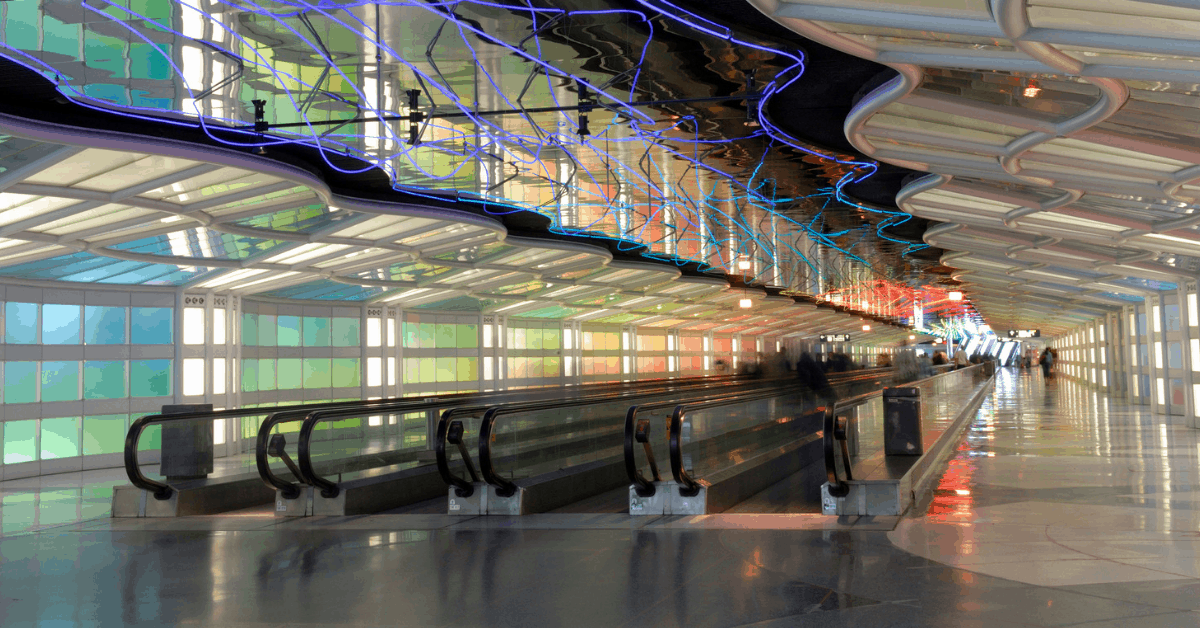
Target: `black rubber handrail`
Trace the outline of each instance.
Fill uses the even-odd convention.
[[[152,493],[157,500],[169,500],[176,490],[168,484],[150,479],[142,473],[138,459],[138,444],[145,429],[153,425],[183,421],[224,418],[242,418],[272,414],[281,412],[329,408],[362,407],[388,400],[356,400],[287,405],[253,408],[236,408],[223,410],[167,414],[154,414],[143,416],[132,423],[126,436],[124,452],[124,462],[127,476],[133,486]],[[573,390],[581,390],[627,384],[631,382],[606,382],[568,387]],[[714,379],[733,379],[739,376],[715,376]],[[461,396],[477,396],[481,393],[462,393]],[[663,380],[643,380],[633,383],[667,381]],[[441,398],[453,398],[461,395],[441,395]],[[679,379],[702,379],[700,377]]]
[[[624,432],[624,456],[626,472],[635,491],[641,497],[651,497],[657,492],[653,482],[661,482],[661,477],[650,444],[650,422],[646,420],[637,421],[637,415],[645,404],[631,406],[626,413],[626,420]],[[651,470],[652,480],[647,480],[642,474],[637,464],[635,456],[636,447],[635,442],[642,443]]]
[[[329,409],[310,412],[305,416],[299,433],[298,452],[298,465],[303,475],[302,481],[320,489],[322,497],[335,498],[340,492],[338,485],[317,473],[312,462],[311,438],[316,426],[323,421],[362,417],[365,413],[356,409]],[[579,391],[593,394],[575,397],[565,402],[557,400],[527,403],[532,404],[573,404],[595,400],[619,399],[633,394],[643,394],[643,389],[668,388],[679,387],[681,383],[687,386],[701,386],[728,385],[728,381],[739,379],[731,376],[722,376],[713,381],[703,377],[645,380],[638,382],[623,382],[605,388],[616,388],[615,392],[598,392],[594,389],[569,389],[570,393]],[[409,412],[431,408],[429,403],[414,403],[413,398],[405,398],[405,402],[371,407],[369,414]],[[434,438],[441,441],[449,434],[449,425],[443,430],[443,424],[448,422],[449,417],[485,411],[486,406],[463,406],[444,411]],[[448,484],[463,488],[459,483],[454,482],[445,457],[445,442],[434,443],[435,457],[440,450],[442,460],[438,461],[439,472],[445,466],[447,475],[442,475]],[[502,397],[526,395],[552,389],[536,389],[538,390],[496,391]],[[454,402],[469,402],[473,400],[459,399]]]
[[[732,397],[728,399],[709,403],[690,403],[677,405],[671,414],[668,439],[672,475],[676,483],[680,485],[679,494],[686,497],[697,495],[703,486],[688,474],[683,464],[682,444],[682,422],[686,412],[776,397],[809,389],[806,385],[798,383],[794,386],[784,389]]]
[[[130,481],[135,487],[151,492],[157,500],[169,500],[176,490],[168,484],[147,478],[141,471],[139,462],[137,445],[145,429],[153,425],[184,421],[225,418],[244,418],[302,409],[337,408],[356,405],[360,406],[377,401],[358,401],[326,402],[314,404],[306,404],[253,408],[239,408],[215,411],[195,412],[171,414],[154,414],[143,416],[132,423],[126,437],[124,453],[125,470]]]
[[[722,402],[680,404],[673,411],[670,419],[668,440],[672,475],[676,483],[680,485],[679,494],[685,497],[697,496],[703,485],[689,474],[684,467],[683,462],[682,424],[688,412],[716,407],[781,396],[779,392],[764,391],[764,394],[754,395],[747,395]],[[862,381],[874,380],[881,376],[886,375],[885,371],[890,369],[873,369],[869,372],[863,371],[844,372],[845,376],[837,378],[829,384],[841,386]],[[799,385],[789,391],[794,392],[798,390],[807,391],[808,386]]]
[[[847,441],[850,428],[850,418],[837,415],[842,411],[865,403],[883,395],[884,390],[881,389],[841,400],[826,408],[823,425],[823,445],[829,496],[844,497],[849,493],[849,482],[853,479]],[[903,384],[904,387],[914,387],[948,375],[970,371],[985,371],[989,363],[985,362],[956,370],[952,369],[932,376]],[[837,470],[835,441],[839,441],[842,454],[845,479],[840,478]]]
[[[496,471],[491,450],[492,436],[496,420],[503,415],[534,411],[571,407],[579,404],[580,399],[575,401],[525,404],[515,404],[491,407],[485,410],[481,421],[478,442],[480,471],[484,481],[493,486],[497,487],[496,492],[499,496],[510,497],[518,491],[517,485],[499,475]],[[624,396],[634,397],[645,396],[675,391],[669,389],[678,387],[668,387],[660,391],[638,391]],[[615,397],[608,399],[598,399],[590,403],[601,403],[618,401],[621,397]],[[747,385],[761,386],[764,380],[750,380]],[[788,382],[795,381],[788,377]]]

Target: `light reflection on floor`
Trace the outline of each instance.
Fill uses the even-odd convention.
[[[1062,586],[1200,579],[1200,492],[1197,477],[1200,432],[1187,426],[1184,418],[1155,414],[1145,407],[1112,400],[1089,387],[1064,378],[1047,381],[1035,372],[1005,369],[998,373],[996,391],[984,404],[942,476],[924,516],[906,518],[888,537],[899,547],[936,561],[971,571],[1044,586]]]

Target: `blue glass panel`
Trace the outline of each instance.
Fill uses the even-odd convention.
[[[146,308],[136,307],[131,309],[131,344],[171,344],[173,340],[172,328],[173,308]]]
[[[130,362],[130,391],[132,397],[153,397],[170,396],[172,387],[172,360],[163,359],[161,360],[135,360]]]
[[[122,307],[84,306],[84,344],[124,344],[126,340],[126,308]]]
[[[37,344],[37,328],[38,308],[37,304],[9,302],[5,307],[5,342],[9,344]]]
[[[73,361],[47,361],[42,363],[41,374],[41,402],[63,401],[79,400],[79,362]]]
[[[173,238],[165,234],[112,245],[114,249],[153,255],[238,260],[269,252],[288,243],[284,241],[273,240],[228,234],[204,228],[194,228],[175,233]]]
[[[0,268],[0,274],[16,278],[56,280],[89,283],[102,283],[124,285],[179,285],[202,277],[214,271],[207,267],[189,267],[185,270],[174,265],[118,260],[85,252],[71,254]]]
[[[38,362],[7,362],[4,366],[4,378],[5,384],[4,403],[8,404],[29,403],[36,402],[38,367]]]
[[[388,292],[388,289],[376,287],[364,287],[353,285],[349,285],[328,280],[320,280],[278,290],[261,293],[263,296],[302,299],[359,301],[368,299]]]
[[[236,221],[232,223],[244,227],[293,233],[309,233],[322,230],[335,224],[354,218],[358,218],[360,214],[348,211],[330,212],[324,204],[313,204],[301,208],[291,209],[264,214]],[[270,233],[264,233],[262,237],[269,238]]]
[[[43,304],[42,309],[42,344],[80,344],[80,331],[81,305]]]

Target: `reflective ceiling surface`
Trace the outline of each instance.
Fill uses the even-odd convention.
[[[910,218],[901,212],[850,203],[840,188],[873,172],[875,163],[816,149],[781,131],[760,109],[804,72],[802,51],[745,36],[667,2],[579,0],[544,6],[471,0],[452,3],[165,0],[47,0],[1,5],[3,54],[55,81],[61,94],[78,105],[204,129],[216,143],[270,151],[291,145],[315,147],[330,168],[345,170],[381,169],[407,198],[458,202],[498,215],[527,209],[547,217],[557,233],[611,239],[651,257],[749,277],[752,283],[780,287],[794,294],[819,294],[875,276],[920,283],[905,255],[926,246],[885,236],[881,230]],[[233,248],[261,262],[273,246],[225,231]],[[326,217],[306,219],[307,229],[324,229]],[[256,128],[253,101],[262,101],[262,124]],[[739,259],[751,260],[749,272],[735,271]]]
[[[843,129],[855,147],[870,158],[930,173],[906,185],[896,198],[900,209],[942,223],[925,231],[925,243],[947,250],[941,261],[952,268],[981,312],[996,329],[1037,327],[1063,330],[1131,300],[1193,280],[1200,267],[1200,150],[1196,149],[1200,76],[1200,9],[1173,0],[785,0],[750,0],[758,9],[803,37],[894,68],[900,76],[861,98]]]

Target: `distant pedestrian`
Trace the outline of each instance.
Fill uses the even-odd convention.
[[[1042,353],[1039,360],[1039,364],[1042,370],[1044,378],[1049,379],[1051,376],[1054,359],[1051,349],[1047,347]]]
[[[960,345],[954,353],[953,361],[955,370],[966,368],[970,363],[969,357],[963,348]]]

